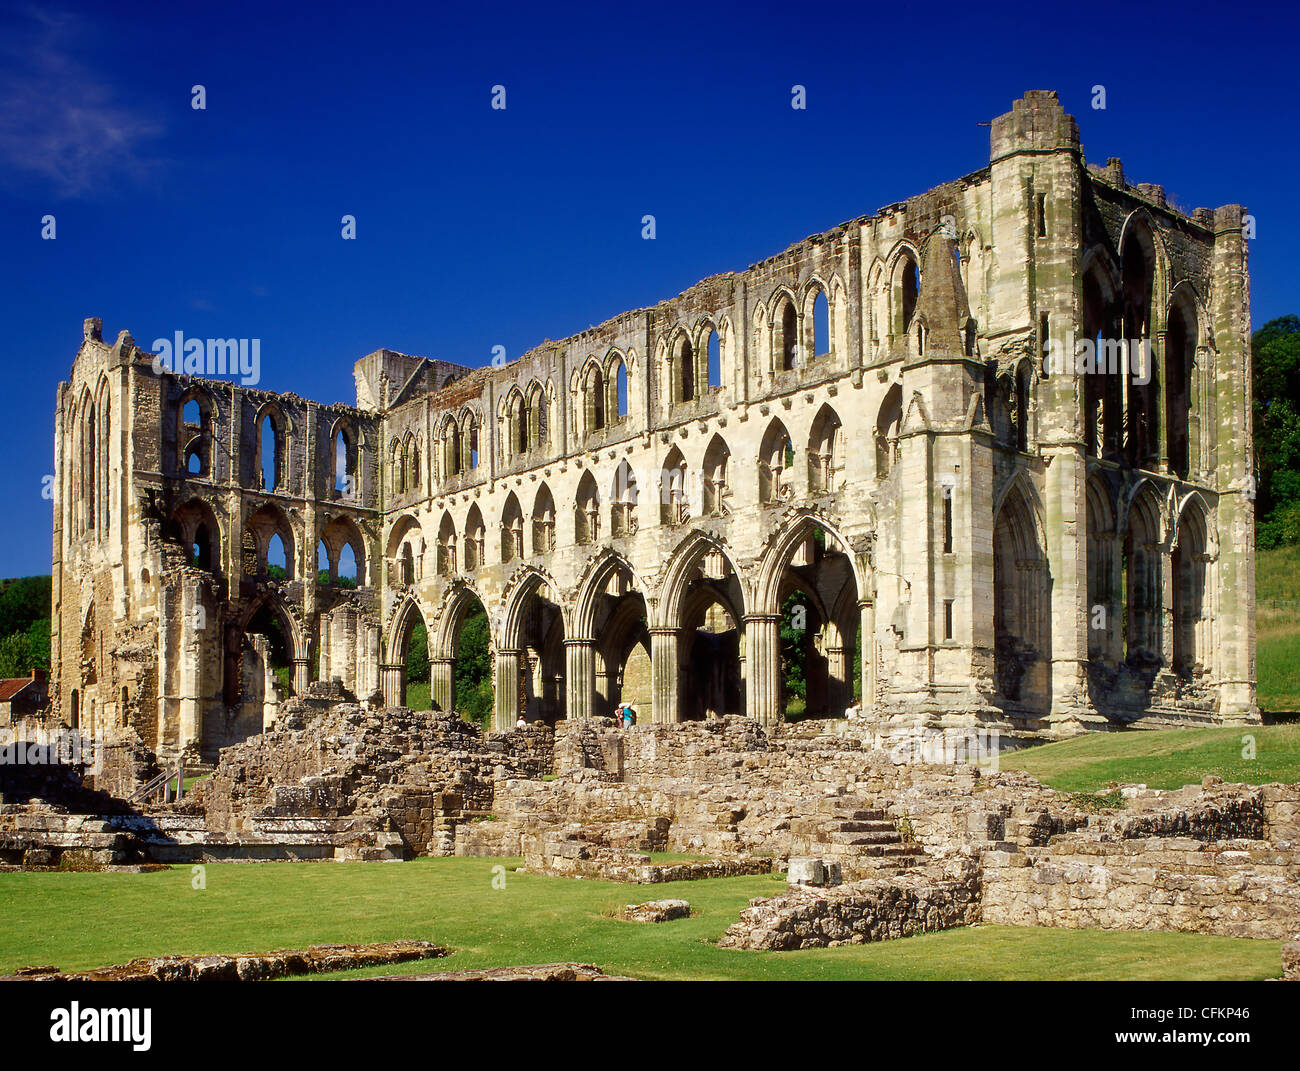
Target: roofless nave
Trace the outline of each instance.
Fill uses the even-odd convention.
[[[535,350],[506,367],[472,369],[381,350],[357,362],[355,409],[157,370],[125,331],[110,345],[93,319],[57,403],[52,697],[66,721],[109,734],[134,730],[162,754],[213,750],[261,730],[279,702],[270,666],[288,661],[295,692],[336,676],[355,696],[403,701],[407,641],[417,620],[428,626],[434,703],[454,708],[452,667],[466,610],[481,601],[490,620],[496,723],[602,715],[627,698],[657,722],[741,712],[768,723],[784,711],[777,627],[790,596],[803,608],[809,713],[838,716],[857,694],[881,727],[976,724],[1061,733],[1139,718],[1186,721],[1255,720],[1248,272],[1240,206],[1176,212],[1159,186],[1126,184],[1120,164],[1086,165],[1076,127],[1052,93],[1032,92],[992,123],[990,163],[976,172],[802,242],[742,272],[712,276],[676,297]],[[1153,374],[1044,371],[1043,348],[1081,338],[1149,341]],[[322,580],[311,562],[322,545],[330,568]]]

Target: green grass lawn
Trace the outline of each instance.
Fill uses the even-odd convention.
[[[1021,769],[1054,788],[1066,791],[1093,791],[1105,788],[1109,781],[1145,784],[1152,788],[1173,789],[1200,782],[1205,775],[1214,774],[1228,781],[1256,784],[1300,781],[1300,724],[1225,728],[1140,730],[1095,734],[1030,748],[1001,757],[1001,769]],[[1252,740],[1254,757],[1248,757]]]
[[[647,978],[774,979],[1258,979],[1280,975],[1280,943],[1182,934],[977,927],[870,945],[787,953],[765,953],[719,949],[712,944],[753,896],[773,895],[784,886],[778,875],[639,886],[515,874],[516,860],[448,858],[384,864],[292,863],[208,865],[205,890],[193,890],[188,866],[147,874],[63,873],[0,873],[0,973],[24,964],[54,964],[69,970],[120,962],[142,954],[252,952],[316,943],[427,939],[457,950],[444,959],[358,973],[408,973],[574,960],[596,963],[608,972]],[[625,903],[672,897],[690,900],[695,917],[664,924],[632,924],[610,917]],[[504,889],[493,888],[493,867],[506,866]]]
[[[1273,712],[1300,712],[1300,582],[1300,547],[1285,547],[1274,550],[1259,551],[1256,558],[1257,659],[1258,700],[1262,710]]]

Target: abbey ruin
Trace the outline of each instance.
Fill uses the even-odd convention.
[[[784,252],[495,367],[472,368],[380,349],[355,364],[356,406],[326,405],[160,364],[124,331],[110,344],[91,318],[56,410],[51,704],[65,723],[100,735],[135,734],[162,758],[204,756],[264,731],[287,697],[271,669],[287,664],[295,695],[322,681],[364,704],[402,705],[409,639],[418,621],[427,626],[434,707],[456,710],[453,669],[465,615],[480,603],[489,619],[496,728],[606,716],[624,700],[655,724],[742,714],[768,726],[784,717],[779,627],[793,604],[801,619],[809,717],[839,717],[856,699],[879,732],[978,726],[1043,738],[1120,725],[1256,722],[1249,281],[1241,206],[1179,211],[1156,185],[1127,183],[1119,160],[1087,165],[1076,124],[1050,92],[1032,92],[992,123],[989,163],[969,174],[800,242]]]

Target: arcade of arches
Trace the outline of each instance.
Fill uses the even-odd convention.
[[[993,122],[987,167],[792,246],[742,271],[714,276],[653,307],[630,311],[503,365],[473,368],[381,349],[355,362],[356,405],[330,405],[163,369],[124,331],[110,343],[92,318],[56,410],[52,701],[63,717],[105,732],[134,732],[166,757],[194,747],[207,754],[266,725],[289,694],[490,713],[495,727],[605,715],[630,702],[642,721],[843,716],[855,703],[882,733],[966,724],[1050,736],[1148,719],[1156,725],[1255,721],[1247,264],[1240,205],[1178,213],[1155,185],[1130,186],[1118,161],[1087,165],[1075,124],[1053,94],[1033,92]],[[1086,353],[1072,368],[1041,356]]]

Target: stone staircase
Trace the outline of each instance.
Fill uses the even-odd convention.
[[[28,805],[8,805],[0,809],[0,864],[31,867],[54,867],[71,862],[96,866],[119,865],[128,861],[131,854],[131,838],[113,826],[111,819],[100,816],[75,815]]]
[[[375,828],[369,823],[354,818],[250,816],[239,831],[209,831],[202,816],[156,809],[145,816],[119,816],[109,819],[113,827],[131,835],[140,854],[150,862],[177,864],[234,861],[300,861],[328,859],[366,861],[387,861],[403,859],[403,847],[400,835]]]
[[[828,863],[839,863],[845,882],[910,870],[929,861],[921,845],[905,839],[896,825],[882,810],[874,808],[857,796],[844,795],[828,797],[819,802],[816,815],[792,820],[790,855],[820,858]]]

